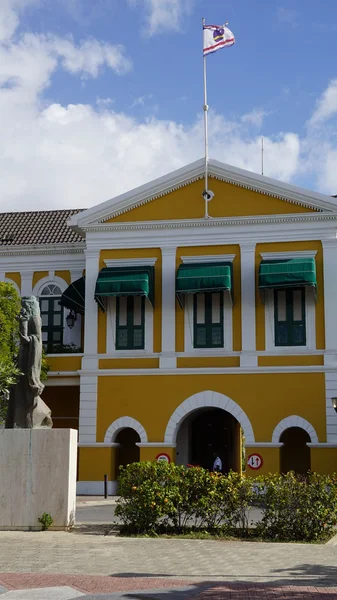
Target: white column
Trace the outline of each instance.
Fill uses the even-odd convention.
[[[240,367],[253,367],[257,366],[256,345],[256,313],[255,290],[255,249],[256,243],[249,243],[240,244],[241,256],[241,300],[242,322],[242,353],[240,359]]]
[[[337,298],[337,239],[322,241],[323,251],[324,285],[324,305],[325,327],[325,346],[326,350],[325,357],[325,364],[333,364],[337,366],[337,320],[336,316]],[[317,293],[321,295],[322,291],[318,289]]]
[[[94,251],[89,250],[85,251],[86,259],[85,298],[84,333],[84,355],[82,361],[82,372],[80,378],[80,404],[79,427],[79,443],[96,443],[97,397],[97,383],[98,379],[97,374],[84,373],[85,371],[98,370],[98,359],[97,355],[98,345],[98,306],[94,298],[95,288],[99,270],[99,251]]]
[[[175,293],[176,267],[176,248],[168,247],[161,248],[162,256],[162,350],[160,360],[160,368],[176,368],[175,335],[175,308],[176,304]]]
[[[5,282],[5,271],[1,271],[0,274],[0,282]]]
[[[97,351],[98,349],[98,305],[95,299],[95,290],[99,269],[99,250],[88,250],[85,251],[86,259],[85,292],[85,304],[84,327],[84,356],[82,365],[82,369],[97,369],[98,365]]]
[[[83,273],[83,269],[71,269],[70,272],[71,282],[72,284],[75,280],[76,281],[82,277]]]
[[[32,289],[33,271],[21,271],[20,276],[21,274],[21,296],[28,296],[32,295]]]
[[[324,287],[324,310],[325,332],[325,347],[324,364],[337,367],[337,320],[336,316],[337,296],[337,240],[334,238],[330,240],[322,241],[323,251]],[[327,442],[332,443],[337,441],[337,415],[333,407],[332,398],[337,398],[337,369],[336,372],[325,373],[326,403],[326,424]],[[318,289],[317,292],[319,294],[323,292]]]

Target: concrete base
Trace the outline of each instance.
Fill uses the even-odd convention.
[[[70,429],[2,429],[0,433],[0,530],[41,530],[41,525],[37,520],[45,512],[51,515],[53,523],[50,529],[57,530],[66,530],[72,527],[75,520],[76,498],[77,438],[77,431]]]

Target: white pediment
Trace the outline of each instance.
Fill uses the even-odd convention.
[[[205,165],[204,158],[123,194],[108,200],[73,216],[68,223],[71,227],[78,229],[86,229],[103,223],[117,216],[172,192],[204,177]],[[329,196],[288,184],[210,159],[209,164],[209,175],[219,180],[272,197],[276,198],[321,212],[337,213],[337,199]]]

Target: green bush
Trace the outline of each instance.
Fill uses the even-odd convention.
[[[133,533],[145,533],[206,531],[210,534],[218,534],[245,537],[252,534],[252,530],[249,515],[252,506],[259,506],[264,512],[263,518],[253,532],[256,537],[281,541],[313,541],[321,539],[330,534],[337,522],[337,481],[332,477],[318,475],[310,472],[307,477],[296,477],[292,472],[285,476],[273,475],[253,479],[231,472],[225,476],[218,473],[212,473],[200,467],[187,468],[173,464],[150,462],[139,462],[120,468],[119,485],[120,498],[116,508],[116,515],[121,518],[127,531]]]
[[[292,471],[283,476],[277,474],[259,478],[259,483],[263,492],[260,496],[260,501],[264,510],[264,517],[257,527],[257,534],[264,538],[270,538],[280,541],[294,540],[299,541],[313,541],[321,539],[325,536],[331,535],[337,522],[337,487],[335,478],[314,473],[309,473],[305,476],[296,476]]]

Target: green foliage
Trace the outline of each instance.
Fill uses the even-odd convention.
[[[41,517],[38,518],[38,520],[41,524],[42,526],[42,530],[45,531],[53,524],[53,520],[50,514],[45,512],[44,512]]]
[[[260,489],[264,491],[259,500],[264,508],[264,516],[257,528],[258,534],[265,538],[272,538],[278,541],[294,540],[299,541],[313,541],[321,539],[326,535],[331,535],[337,522],[337,482],[335,478],[314,473],[308,473],[305,477],[296,476],[292,471],[283,476],[277,474],[259,478]]]
[[[15,355],[17,350],[18,340],[18,317],[20,310],[20,298],[13,285],[9,283],[0,282],[0,329],[1,333],[0,340],[0,424],[4,421],[7,412],[9,388],[16,382],[17,377],[20,373],[17,368],[15,362]]]
[[[50,369],[50,367],[48,364],[48,363],[44,349],[43,349],[42,353],[41,370],[41,381],[46,381],[48,378],[48,373]]]
[[[264,512],[263,521],[253,530],[256,537],[281,541],[317,541],[332,533],[334,527],[337,523],[337,479],[310,473],[306,478],[298,477],[291,473],[285,476],[271,475],[255,479],[250,479],[233,472],[225,476],[218,473],[212,473],[199,467],[187,468],[173,464],[150,462],[132,463],[120,469],[119,486],[120,497],[116,509],[116,515],[122,518],[127,531],[134,533],[152,534],[173,532],[180,533],[202,532],[202,534],[247,537],[251,535],[250,510],[252,506],[260,506]]]
[[[51,354],[67,354],[78,353],[82,353],[83,351],[82,347],[78,346],[73,343],[68,343],[70,344],[54,344],[52,350],[48,353]]]

